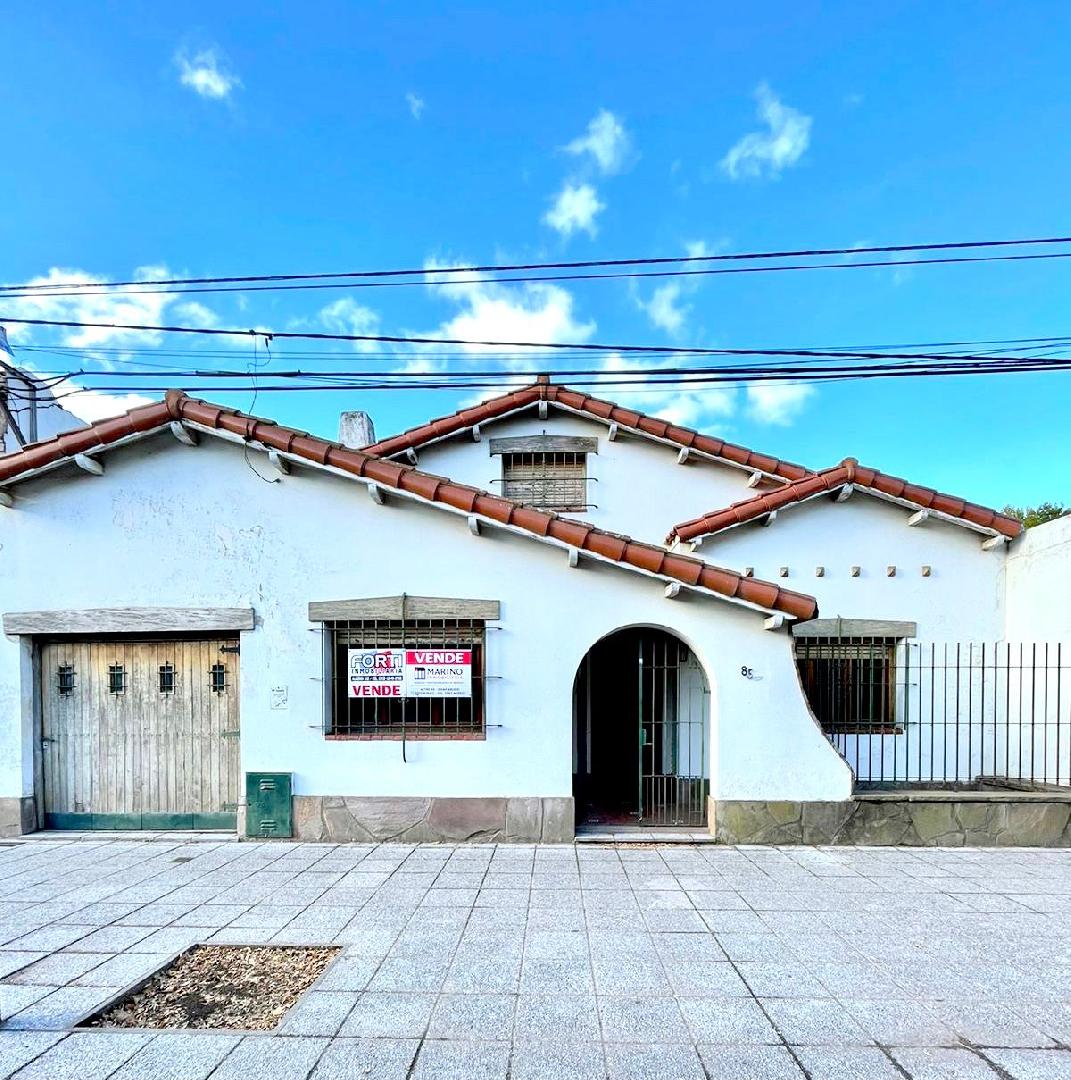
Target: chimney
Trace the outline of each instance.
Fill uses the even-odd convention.
[[[360,450],[376,441],[373,422],[369,414],[363,411],[347,411],[340,414],[338,441],[348,448]]]

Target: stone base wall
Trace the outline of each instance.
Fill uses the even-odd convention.
[[[35,831],[37,827],[36,807],[34,797],[0,797],[0,837],[20,836]]]
[[[571,843],[574,838],[574,801],[572,797],[455,798],[295,796],[293,800],[294,838],[314,841],[494,842]]]
[[[711,831],[718,842],[729,844],[800,844],[817,845],[844,844],[886,846],[1010,846],[1071,847],[1071,793],[1035,792],[968,793],[960,792],[896,792],[860,795],[845,802],[726,801],[709,799],[708,814]]]

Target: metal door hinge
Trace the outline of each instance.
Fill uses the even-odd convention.
[[[220,733],[222,738],[235,738],[240,736],[240,730],[225,730]]]
[[[240,654],[240,645],[229,646],[225,645],[220,647],[220,652],[226,654]]]

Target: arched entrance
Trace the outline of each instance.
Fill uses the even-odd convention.
[[[709,723],[709,689],[703,668],[689,647],[673,634],[655,628],[633,627],[614,632],[592,646],[578,668],[573,687],[574,789],[578,824],[702,825],[706,824],[710,750]]]

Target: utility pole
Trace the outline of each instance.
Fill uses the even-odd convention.
[[[37,411],[37,386],[32,377],[18,370],[13,364],[14,358],[7,337],[6,329],[0,325],[0,415],[6,427],[11,430],[20,447],[36,441],[38,436]],[[28,410],[28,417],[25,435],[16,419],[11,404],[10,392],[13,378],[22,384],[25,391]],[[12,361],[11,365],[4,360],[4,353]]]

